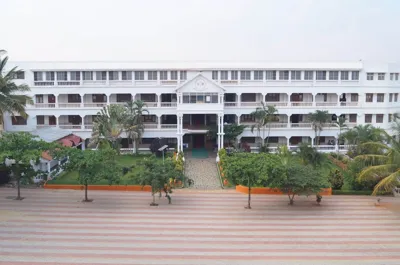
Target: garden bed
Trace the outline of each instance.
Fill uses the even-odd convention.
[[[251,194],[263,194],[276,195],[280,195],[284,194],[283,192],[276,188],[262,187],[253,187],[255,188],[251,188]],[[248,194],[248,187],[240,185],[237,185],[236,187],[236,191],[239,192],[243,193]],[[330,188],[325,188],[322,192],[318,193],[323,196],[328,196],[332,195],[332,189]]]
[[[89,185],[87,190],[98,190],[119,191],[140,191],[151,192],[151,186],[131,185]],[[82,185],[73,185],[53,184],[47,184],[47,182],[44,186],[45,189],[63,189],[80,190],[84,190],[84,186]]]

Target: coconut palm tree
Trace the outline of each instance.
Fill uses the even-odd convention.
[[[342,131],[346,129],[347,127],[346,122],[346,118],[343,116],[339,116],[336,121],[335,124],[338,128],[339,129],[338,136],[337,153],[339,156],[339,148],[340,142],[342,135]]]
[[[28,115],[25,110],[26,104],[33,104],[32,98],[23,94],[30,91],[30,89],[26,84],[20,85],[15,85],[14,80],[15,76],[22,71],[17,69],[17,67],[15,67],[10,70],[6,72],[6,65],[8,61],[8,57],[7,56],[3,59],[0,58],[0,124],[3,125],[3,114],[7,112],[13,115],[16,113],[27,119]],[[3,51],[5,50],[0,50],[0,54]]]
[[[266,145],[268,145],[269,138],[271,126],[271,123],[278,120],[277,116],[276,115],[278,114],[278,110],[272,105],[267,105],[263,102],[261,102],[261,107],[257,107],[255,111],[250,114],[255,116],[257,123],[251,126],[251,132],[253,133],[254,129],[257,129],[258,133],[260,133],[261,129],[263,133],[262,138],[263,139],[262,146],[264,146],[264,132],[265,132],[264,128],[267,127],[268,130],[267,135],[266,141]]]
[[[132,143],[135,141],[140,142],[144,131],[144,127],[142,117],[145,113],[147,114],[150,112],[146,108],[146,103],[141,100],[137,100],[133,101],[129,101],[125,103],[125,115],[124,128],[126,132],[129,139],[131,139]],[[135,153],[138,149],[138,143],[135,147]]]
[[[331,115],[326,111],[316,110],[315,112],[311,113],[308,114],[308,120],[312,125],[312,127],[315,133],[315,144],[317,145],[319,144],[320,134],[326,124],[330,123],[331,119]]]
[[[367,166],[359,173],[358,178],[359,181],[376,180],[380,181],[374,187],[373,195],[376,195],[380,192],[390,192],[400,185],[400,140],[396,137],[386,134],[387,139],[387,143],[377,142],[368,142],[361,144],[367,150],[373,150],[373,153],[362,154],[355,157],[355,161],[362,162]],[[395,128],[400,128],[400,124],[396,121]],[[400,135],[400,131],[395,131],[396,135]]]
[[[341,134],[341,138],[347,140],[348,144],[357,145],[369,142],[384,142],[386,133],[383,129],[374,127],[369,124],[365,124],[367,125],[358,125],[353,128],[352,128]]]
[[[89,144],[90,147],[97,147],[103,139],[111,143],[113,149],[119,151],[118,142],[124,129],[123,125],[125,120],[125,108],[120,105],[109,105],[104,107],[98,112],[93,125],[92,135]]]

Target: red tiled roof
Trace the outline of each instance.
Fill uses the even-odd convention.
[[[71,147],[79,145],[83,140],[78,136],[72,134],[58,140],[59,143],[66,147]],[[49,161],[53,160],[48,151],[44,151],[46,152],[42,152],[42,158],[47,160]]]

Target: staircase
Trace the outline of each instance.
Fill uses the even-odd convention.
[[[185,162],[185,172],[186,176],[194,181],[194,185],[188,188],[191,189],[206,190],[212,190],[221,189],[220,182],[216,166],[215,158],[195,159],[197,158],[188,158]]]

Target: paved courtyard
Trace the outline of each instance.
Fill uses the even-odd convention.
[[[314,205],[314,197],[298,198],[294,207],[287,206],[287,196],[253,196],[253,210],[245,210],[246,195],[228,191],[178,191],[173,194],[173,204],[168,206],[166,198],[161,198],[159,207],[150,207],[151,198],[150,193],[89,191],[89,197],[94,199],[94,203],[81,203],[83,191],[21,190],[26,199],[22,201],[13,201],[5,197],[15,195],[15,190],[0,188],[0,264],[162,264],[191,265],[236,264],[261,265],[316,264],[320,265],[339,264],[400,264],[400,216],[396,210],[394,198],[385,199],[391,207],[374,207],[374,197],[325,197],[321,207]]]

